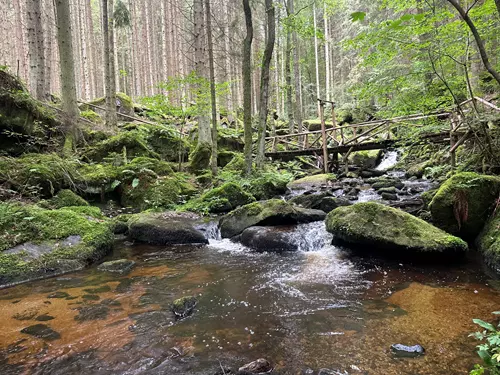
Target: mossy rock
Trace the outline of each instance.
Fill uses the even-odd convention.
[[[352,153],[349,157],[349,163],[353,164],[360,167],[364,169],[370,169],[375,168],[380,161],[382,157],[382,150],[366,150],[364,151],[360,151]]]
[[[310,120],[305,120],[303,121],[303,125],[310,131],[318,131],[322,129],[321,124],[321,120],[319,119],[308,119]],[[329,129],[333,127],[332,123],[330,122],[326,122],[325,120],[325,129]]]
[[[295,190],[310,189],[322,187],[327,185],[336,180],[336,175],[332,174],[316,174],[318,175],[307,176],[303,178],[295,180],[289,183],[288,186],[290,189]]]
[[[192,296],[186,296],[188,297],[183,297],[176,300],[172,303],[171,309],[177,319],[181,319],[185,318],[189,316],[193,313],[196,306],[198,302],[196,298]]]
[[[154,245],[170,245],[193,244],[207,244],[208,241],[203,234],[196,228],[199,218],[180,213],[169,212],[163,213],[148,213],[138,214],[129,221],[129,236],[134,240],[147,243]]]
[[[231,212],[222,218],[220,222],[220,228],[222,237],[229,238],[239,235],[247,228],[254,226],[269,226],[305,223],[322,220],[327,216],[323,211],[307,209],[294,205],[278,199],[268,200],[269,201],[256,202],[243,206]]]
[[[57,209],[65,207],[76,206],[89,206],[89,203],[84,199],[76,194],[72,191],[67,189],[62,189],[64,190],[59,191],[56,196],[51,199],[47,202],[51,207]]]
[[[238,207],[255,201],[255,198],[250,194],[246,192],[237,184],[232,182],[228,182],[207,192],[200,197],[194,200],[189,202],[183,207],[185,210],[202,213],[219,213],[228,212]]]
[[[223,168],[233,160],[233,159],[238,153],[231,151],[222,150],[217,153],[218,167]]]
[[[494,208],[496,200],[500,193],[500,177],[480,174],[469,172],[463,172],[455,175],[443,183],[433,198],[429,206],[432,215],[433,223],[444,230],[468,240],[473,240],[481,231]]]
[[[116,94],[117,108],[117,112],[129,116],[134,116],[134,105],[130,97],[124,93],[118,92]],[[100,116],[105,117],[105,110],[93,107],[83,103],[80,107],[81,111],[95,110]],[[101,97],[88,102],[90,104],[104,108],[106,107],[106,102],[105,97]]]
[[[334,241],[367,252],[395,255],[401,257],[405,257],[409,255],[428,255],[448,253],[452,254],[459,254],[467,251],[467,244],[462,240],[447,233],[404,211],[373,202],[367,202],[345,207],[340,207],[329,213],[326,220],[326,229],[334,235]]]
[[[484,258],[486,263],[493,269],[498,273],[500,273],[500,214],[497,213],[489,219],[484,228],[478,237],[477,241],[477,245]]]
[[[6,155],[18,155],[29,152],[40,152],[54,146],[60,145],[63,139],[62,125],[57,118],[56,113],[44,106],[32,97],[20,79],[9,73],[5,69],[0,69],[0,153]]]
[[[234,171],[243,174],[246,169],[246,167],[245,160],[243,155],[239,153],[236,153],[228,164],[224,166],[223,171]]]
[[[134,266],[135,266],[135,262],[131,260],[125,259],[117,259],[119,260],[108,261],[100,264],[97,268],[100,271],[122,274],[126,274],[131,271]]]
[[[292,178],[290,174],[282,173],[263,173],[251,179],[250,184],[249,192],[258,200],[266,200],[274,198],[280,196],[284,195],[287,191],[287,186],[291,179]]]
[[[222,128],[218,128],[218,135],[217,140],[219,148],[228,150],[229,151],[242,152],[244,148],[243,133],[243,129]]]
[[[211,145],[207,143],[201,143],[203,144],[198,144],[194,151],[190,154],[190,170],[195,173],[198,173],[209,168],[212,151]]]
[[[83,155],[88,159],[95,162],[101,162],[111,154],[115,154],[122,155],[126,150],[126,155],[128,159],[140,156],[159,158],[159,155],[152,150],[148,145],[146,140],[143,134],[137,131],[124,131],[92,146]]]
[[[80,116],[96,124],[103,124],[104,122],[101,116],[92,110],[88,110],[80,112]]]
[[[78,161],[68,158],[64,159],[55,154],[26,154],[18,158],[4,157],[0,157],[0,183],[6,187],[19,192],[27,196],[31,195],[45,197],[51,197],[58,191],[72,185],[78,174],[77,171]]]
[[[78,188],[87,194],[101,194],[102,191],[107,192],[114,190],[120,181],[121,176],[121,172],[119,168],[110,164],[81,164],[78,168],[78,172],[75,181]]]
[[[350,203],[347,199],[338,197],[334,197],[331,193],[327,192],[323,192],[318,194],[304,194],[296,196],[289,200],[290,203],[298,205],[307,208],[318,209],[323,211],[327,213],[338,207],[350,205]]]
[[[91,207],[72,207],[55,210],[48,210],[35,206],[4,203],[0,203],[0,284],[5,285],[9,283],[25,281],[36,278],[51,276],[80,269],[102,258],[111,249],[113,242],[113,235],[111,225],[104,219],[97,219],[86,211],[96,214]]]

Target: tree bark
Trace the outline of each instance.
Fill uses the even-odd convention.
[[[252,169],[252,77],[251,56],[253,36],[253,31],[252,12],[250,7],[249,0],[243,0],[243,5],[245,17],[246,31],[246,36],[243,43],[242,69],[243,77],[243,91],[244,131],[244,149],[246,169],[246,174],[250,176]]]
[[[313,5],[313,11],[314,33],[314,37],[315,59],[315,67],[316,89],[316,99],[319,99],[320,98],[319,67],[318,47],[317,28],[317,23],[316,8],[314,4]],[[320,101],[316,100],[317,106],[317,110],[318,118],[320,117]]]
[[[217,128],[217,114],[216,97],[215,76],[214,59],[213,46],[212,33],[210,4],[210,0],[205,0],[206,24],[208,44],[209,60],[210,88],[211,103],[212,121],[212,144],[211,167],[213,176],[217,175],[217,135],[218,137]]]
[[[458,12],[471,31],[473,35],[480,54],[481,58],[486,69],[498,83],[500,86],[500,75],[492,65],[489,60],[484,43],[475,25],[472,20],[469,16],[468,12],[463,8],[457,0],[447,0]],[[494,0],[498,7],[499,0]]]
[[[263,166],[265,154],[265,142],[268,112],[269,92],[270,68],[275,41],[275,9],[273,4],[273,0],[265,0],[265,4],[267,16],[267,39],[262,62],[261,76],[260,95],[259,116],[258,139],[258,145],[256,159],[256,165],[259,170]]]
[[[77,97],[75,81],[75,76],[74,59],[72,41],[72,35],[69,4],[67,0],[55,0],[57,19],[57,38],[59,51],[60,61],[61,89],[62,97],[62,107],[64,115],[64,119],[66,138],[65,151],[71,151],[74,146],[74,142],[78,137],[78,130],[77,123],[79,112],[77,102]]]
[[[103,22],[104,56],[106,104],[106,126],[113,127],[117,125],[116,102],[116,90],[114,56],[114,35],[113,31],[114,23],[112,13],[110,16],[110,11],[113,12],[113,0],[102,0],[102,18]]]
[[[44,91],[46,87],[44,79],[45,75],[44,40],[42,24],[42,19],[41,0],[27,0],[27,17],[28,45],[30,70],[29,85],[32,95],[39,100],[45,99],[45,93]]]

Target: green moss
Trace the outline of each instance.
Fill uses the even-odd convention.
[[[321,130],[321,120],[319,119],[311,119],[303,121],[304,126],[306,126],[307,127],[309,131],[316,131]],[[325,128],[328,129],[333,127],[332,122],[329,122],[325,121]]]
[[[212,153],[211,145],[207,143],[202,144],[198,144],[195,150],[191,153],[190,158],[190,170],[194,172],[194,173],[198,173],[209,168],[210,164],[211,153]]]
[[[293,181],[288,186],[293,189],[296,188],[298,189],[309,186],[318,186],[327,184],[332,181],[336,181],[336,175],[332,174],[316,174],[318,175],[307,176],[297,180]]]
[[[211,190],[204,194],[200,197],[189,202],[181,208],[182,209],[195,212],[206,213],[216,213],[227,212],[239,206],[253,202],[256,199],[250,194],[245,192],[240,186],[233,182],[229,182]]]
[[[70,190],[65,189],[58,192],[56,196],[50,199],[49,203],[52,207],[57,209],[59,208],[73,206],[89,206],[89,203],[79,196]]]
[[[118,134],[89,148],[85,153],[85,157],[92,161],[99,162],[103,161],[107,156],[113,153],[121,155],[125,147],[127,158],[131,159],[138,156],[144,156],[156,158],[160,156],[152,150],[148,145],[144,135],[140,132],[136,131],[125,131]]]
[[[69,207],[64,207],[60,209],[62,210],[66,210],[80,214],[85,216],[94,218],[99,219],[103,219],[105,218],[102,213],[100,209],[101,208],[89,206],[67,206]]]
[[[380,160],[382,155],[382,150],[366,150],[364,151],[360,151],[352,153],[349,157],[349,162],[358,166],[362,168],[368,168],[370,169],[375,167]]]
[[[143,210],[151,208],[171,208],[177,204],[184,191],[184,186],[178,179],[171,177],[159,178],[143,175],[137,178],[138,182],[136,187],[133,182],[122,183],[121,188],[122,188],[121,203],[125,206],[131,206]]]
[[[239,153],[238,153],[233,156],[233,157],[229,163],[222,169],[225,171],[235,171],[240,173],[240,174],[244,172],[246,168],[245,160],[243,155]]]
[[[68,158],[64,159],[55,154],[27,154],[18,158],[0,157],[0,182],[25,195],[34,195],[51,196],[58,190],[71,186],[77,175],[77,161]]]
[[[95,112],[91,110],[88,110],[80,112],[80,116],[96,124],[102,124],[103,122],[103,120],[100,115]]]
[[[463,238],[472,240],[479,234],[487,220],[493,209],[496,201],[500,193],[500,177],[485,175],[469,172],[463,172],[455,175],[443,183],[433,198],[429,206],[432,215],[433,221],[436,225],[450,233],[458,235]]]
[[[251,179],[249,192],[258,200],[262,200],[271,199],[281,195],[285,194],[287,190],[287,185],[290,181],[292,179],[292,175],[288,173],[263,173]]]
[[[166,162],[159,160],[151,158],[145,157],[137,157],[121,168],[121,174],[125,170],[131,170],[137,173],[145,169],[150,170],[160,176],[166,176],[173,175],[173,171],[170,165]]]
[[[403,251],[400,255],[404,255],[404,251],[421,252],[432,252],[463,251],[467,250],[467,243],[403,211],[372,202],[367,203],[360,203],[350,206],[340,207],[328,214],[326,222],[327,230],[332,233],[338,239],[357,246],[366,246],[384,251],[397,250]]]
[[[478,238],[477,243],[479,249],[483,255],[487,264],[491,267],[498,273],[500,273],[500,216],[498,213],[489,220]]]
[[[90,210],[90,207],[74,207],[55,210],[47,210],[34,206],[25,206],[17,204],[0,203],[0,283],[25,280],[34,277],[46,276],[54,273],[80,268],[92,261],[99,259],[111,248],[113,237],[109,223],[77,211]],[[23,252],[9,254],[1,252],[29,241],[36,244],[54,244],[50,252],[45,252],[36,257],[28,256]],[[73,245],[59,245],[55,242],[68,238],[70,236],[81,236],[81,241]]]

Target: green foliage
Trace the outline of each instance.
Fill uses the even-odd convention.
[[[473,319],[474,323],[483,329],[482,331],[478,331],[470,335],[483,343],[477,346],[478,351],[477,352],[483,363],[483,365],[476,365],[469,375],[481,375],[487,373],[493,375],[500,375],[500,323],[496,326],[480,319]],[[492,313],[496,315],[500,315],[500,311]]]
[[[103,123],[103,121],[100,115],[99,115],[95,112],[89,109],[90,110],[82,111],[80,112],[80,116],[94,123],[98,124]]]

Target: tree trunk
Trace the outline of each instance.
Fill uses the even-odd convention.
[[[259,116],[258,139],[258,144],[256,160],[256,164],[257,168],[262,168],[264,162],[265,152],[265,145],[266,129],[268,114],[269,90],[270,72],[270,68],[275,41],[275,9],[273,4],[273,0],[265,0],[265,4],[267,16],[267,40],[262,62],[260,93]]]
[[[55,0],[57,19],[57,38],[59,51],[60,61],[61,89],[62,97],[62,107],[64,115],[64,119],[66,138],[65,151],[71,151],[74,147],[74,142],[78,137],[78,131],[77,123],[79,112],[77,104],[77,98],[75,80],[74,58],[73,53],[71,24],[70,17],[70,10],[68,1],[64,0]]]
[[[45,94],[44,90],[46,87],[44,79],[45,75],[44,40],[42,24],[42,19],[41,0],[27,0],[27,30],[30,71],[29,84],[30,90],[33,96],[39,100],[45,99]]]
[[[500,86],[500,74],[496,70],[491,64],[483,41],[475,25],[472,20],[469,16],[468,12],[463,8],[457,0],[447,0],[458,12],[471,31],[473,35],[475,40],[482,60],[484,65],[487,70],[498,83]],[[495,0],[497,5],[499,0]]]
[[[314,37],[315,59],[315,65],[316,87],[316,99],[319,99],[320,98],[319,67],[318,47],[317,28],[317,23],[316,8],[313,3],[313,10],[314,32]],[[318,118],[320,117],[320,101],[316,100],[317,106],[317,110]]]
[[[243,77],[243,96],[244,126],[244,139],[245,141],[244,150],[246,166],[246,174],[250,175],[252,168],[252,76],[251,55],[253,36],[252,12],[249,4],[249,0],[243,0],[243,5],[245,17],[246,31],[246,36],[243,43],[242,69]]]
[[[330,90],[331,92],[330,84],[331,86],[330,79],[330,64],[329,39],[328,18],[327,13],[326,2],[324,8],[324,30],[325,40],[324,44],[325,54],[325,94],[326,100],[330,100]]]
[[[106,126],[113,127],[117,125],[116,102],[116,92],[114,56],[114,36],[113,29],[114,25],[112,13],[113,9],[113,0],[102,0],[102,10],[103,30],[104,48],[103,52],[104,56],[105,83],[106,103]]]
[[[210,0],[205,0],[206,24],[208,44],[209,60],[210,88],[211,103],[212,121],[212,144],[211,167],[213,176],[217,175],[217,135],[218,137],[217,128],[217,116],[216,97],[215,76],[214,59],[213,46],[212,33],[210,4]]]

